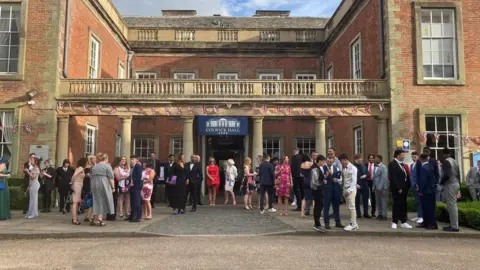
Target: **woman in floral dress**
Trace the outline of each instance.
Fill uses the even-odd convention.
[[[151,162],[147,162],[146,168],[142,173],[143,187],[141,191],[141,195],[143,202],[143,210],[144,218],[149,221],[152,217],[152,208],[150,202],[153,190],[153,180],[155,176],[155,171],[152,169],[153,165]]]
[[[276,166],[275,170],[276,182],[276,193],[278,197],[278,205],[280,212],[280,216],[284,215],[282,214],[288,215],[288,199],[290,194],[290,190],[292,185],[292,180],[291,169],[289,163],[289,157],[285,156],[281,158],[280,163]],[[284,212],[282,211],[283,205],[284,200]]]
[[[251,166],[252,164],[252,160],[248,157],[247,156],[244,160],[244,179],[242,182],[241,190],[244,195],[244,208],[247,210],[251,210],[253,209],[252,202],[252,195],[253,193],[256,189],[256,183],[254,178],[257,174],[258,173],[254,172]]]

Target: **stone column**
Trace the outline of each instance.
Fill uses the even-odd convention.
[[[320,155],[322,155],[326,156],[327,149],[326,148],[326,122],[327,118],[323,117],[316,117],[315,134],[315,140],[316,152],[317,150]]]
[[[194,117],[182,117],[184,125],[183,130],[183,153],[186,161],[190,160],[190,157],[193,153],[193,123]]]
[[[388,132],[388,122],[387,124],[388,118],[386,117],[379,117],[377,118],[378,124],[378,152],[383,158],[383,162],[384,164],[388,164],[388,162],[391,158],[389,153]]]
[[[256,158],[259,155],[263,155],[263,117],[255,117],[257,116],[251,118],[253,118],[253,135],[252,156],[252,165],[255,166]]]
[[[121,120],[121,135],[120,133],[121,139],[121,146],[120,153],[121,151],[121,156],[125,156],[128,161],[131,155],[131,151],[132,147],[131,142],[132,139],[131,136],[132,116],[124,116],[120,118]]]
[[[69,116],[57,116],[58,122],[57,138],[56,157],[56,163],[57,167],[61,167],[63,162],[63,160],[68,158],[68,150],[69,128]]]

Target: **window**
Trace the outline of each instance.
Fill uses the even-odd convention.
[[[95,155],[96,151],[97,132],[97,128],[93,126],[89,125],[88,124],[86,128],[85,145],[85,156],[94,155]]]
[[[179,137],[176,137],[171,139],[171,153],[173,153],[175,155],[179,154],[183,152],[183,138]]]
[[[354,129],[354,154],[362,154],[363,152],[363,132],[361,127],[359,127]]]
[[[457,158],[461,156],[460,154],[460,145],[461,140],[460,127],[460,116],[426,116],[425,121],[426,130],[427,134],[427,141],[426,145],[432,150],[432,155],[437,159],[442,158],[442,149],[446,147],[452,150],[452,153],[459,162],[462,162]],[[438,137],[438,142],[436,142],[435,137],[436,133]]]
[[[328,148],[332,148],[336,147],[334,145],[334,136],[329,136],[327,140],[327,146]]]
[[[125,73],[124,66],[120,63],[118,66],[118,79],[123,79],[125,78],[125,74],[123,73]]]
[[[13,130],[14,130],[14,111],[0,111],[0,126],[1,124],[0,133],[0,157],[5,160],[10,160],[12,153],[12,142],[14,134]]]
[[[280,78],[280,74],[260,74],[259,77],[260,80],[279,80]]]
[[[141,160],[145,160],[150,159],[151,153],[156,151],[155,150],[155,140],[156,139],[152,138],[136,137],[138,138],[134,138],[133,142],[134,154]]]
[[[118,133],[116,136],[116,146],[115,155],[116,157],[120,157],[121,153],[121,144],[122,142],[121,137]],[[127,158],[129,158],[128,156]]]
[[[217,73],[217,79],[220,80],[237,80],[238,78],[238,74],[236,73]]]
[[[296,79],[299,80],[316,80],[316,74],[296,74]]]
[[[263,93],[261,94],[266,94],[268,95],[277,93],[277,89],[279,88],[277,83],[265,82],[266,83],[262,83],[262,87]],[[260,74],[259,77],[260,80],[279,80],[280,78],[280,74]]]
[[[100,48],[100,44],[98,40],[97,40],[92,36],[90,39],[90,51],[89,72],[89,79],[96,79],[98,78],[99,70],[99,56],[100,56],[99,52]]]
[[[195,79],[195,73],[174,73],[174,79],[181,80],[191,80]]]
[[[20,12],[21,6],[17,3],[5,3],[0,5],[0,73],[17,73],[18,71],[19,56],[20,38],[20,19],[21,21]]]
[[[423,65],[423,77],[426,79],[456,79],[456,46],[454,9],[422,9],[421,14],[421,26]]]
[[[327,70],[326,79],[330,80],[334,79],[333,69],[333,65],[330,65],[328,69]]]
[[[361,54],[360,39],[358,38],[351,46],[351,58],[352,78],[354,79],[361,79]]]
[[[156,73],[150,72],[136,72],[136,74],[135,74],[137,79],[147,80],[150,79],[156,79]]]
[[[175,33],[175,40],[178,41],[194,41],[195,39],[195,30],[176,30]]]
[[[264,154],[269,154],[271,158],[277,157],[275,158],[281,158],[282,149],[281,148],[281,140],[278,138],[265,138],[263,141],[263,148]]]
[[[311,151],[315,151],[316,144],[315,139],[310,139],[298,138],[300,139],[296,139],[296,144],[300,151],[305,154],[310,155]]]

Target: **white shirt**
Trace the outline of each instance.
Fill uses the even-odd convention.
[[[194,165],[194,163],[190,163],[190,170],[192,170]]]
[[[346,168],[343,169],[345,179],[343,179],[345,182],[345,187],[349,186],[348,187],[347,191],[351,193],[352,192],[356,190],[358,169],[351,163],[349,163]]]
[[[402,162],[395,158],[395,159],[400,167],[401,167],[402,170],[405,175],[405,181],[407,181],[407,173],[404,166],[403,167],[403,162]]]

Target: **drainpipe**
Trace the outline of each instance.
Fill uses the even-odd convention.
[[[379,0],[379,9],[380,29],[381,47],[380,64],[380,68],[381,78],[384,79],[386,78],[385,65],[385,43],[384,14],[384,0]]]
[[[133,74],[132,73],[131,66],[132,68],[132,61],[134,54],[134,52],[132,51],[128,51],[127,54],[127,78],[129,79],[131,78]]]
[[[325,59],[324,55],[321,55],[320,58],[320,62],[321,68],[320,73],[322,77],[322,79],[325,79],[326,75],[325,77]]]
[[[69,48],[70,20],[70,0],[66,0],[65,24],[64,45],[63,66],[63,76],[64,78],[68,78],[68,60]]]

